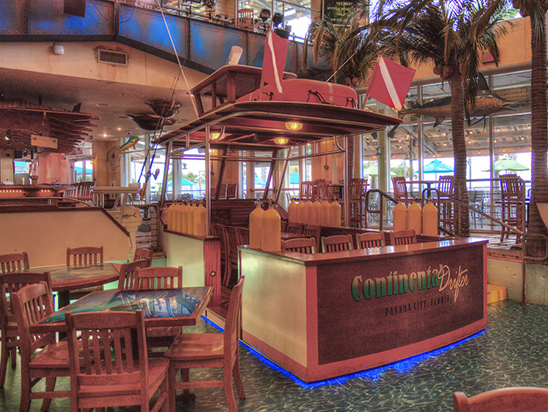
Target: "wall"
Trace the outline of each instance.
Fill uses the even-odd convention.
[[[118,151],[120,144],[117,142],[93,141],[92,148],[93,155],[94,177],[97,186],[121,186],[120,155]]]
[[[71,173],[72,174],[71,162],[65,158],[64,154],[56,153],[44,153],[39,155],[38,170],[38,184],[45,184],[58,182],[61,183],[72,183]]]
[[[0,150],[0,183],[14,183],[14,151],[11,149],[7,149],[3,150]]]
[[[105,212],[95,209],[82,208],[53,211],[41,211],[14,213],[0,213],[0,254],[4,254],[27,251],[31,267],[66,264],[66,247],[99,246],[104,246],[104,261],[126,261],[134,256],[129,256],[129,237]]]

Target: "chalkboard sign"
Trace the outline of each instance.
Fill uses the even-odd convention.
[[[323,14],[324,18],[328,18],[332,20],[334,24],[342,25],[348,13],[350,13],[358,2],[357,0],[324,0],[323,5]]]

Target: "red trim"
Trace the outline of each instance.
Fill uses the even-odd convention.
[[[306,297],[307,301],[306,310],[307,358],[307,365],[317,365],[319,356],[318,353],[318,320],[317,285],[317,267],[306,267]]]

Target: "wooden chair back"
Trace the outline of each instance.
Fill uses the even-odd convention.
[[[183,271],[182,265],[178,267],[150,267],[141,269],[137,268],[135,272],[135,275],[137,279],[137,290],[145,290],[168,289],[183,288],[182,270]]]
[[[27,252],[23,252],[19,253],[15,253],[0,255],[0,273],[8,273],[25,270],[29,270],[29,263],[28,256]]]
[[[315,254],[316,246],[314,238],[294,238],[292,239],[282,240],[282,250],[289,251],[306,254]]]
[[[229,199],[235,199],[237,198],[238,188],[238,184],[236,183],[230,183],[226,185],[226,198]]]
[[[304,226],[302,223],[294,222],[289,222],[287,225],[286,231],[287,233],[298,234],[302,234],[303,232]]]
[[[145,258],[140,260],[136,260],[132,262],[121,265],[119,278],[118,285],[118,290],[138,290],[138,284],[136,272],[137,269],[142,269],[150,267],[149,263]]]
[[[398,201],[403,203],[407,205],[411,203],[413,199],[409,199],[408,196],[406,181],[405,177],[401,176],[396,176],[392,178],[394,198]]]
[[[233,288],[231,292],[227,313],[224,334],[224,363],[226,370],[232,371],[236,362],[238,362],[239,337],[241,317],[242,298],[243,286],[245,277],[243,275]]]
[[[390,241],[392,246],[401,245],[405,245],[410,244],[417,243],[417,238],[414,229],[410,229],[406,230],[394,231],[390,232]]]
[[[362,200],[367,190],[368,186],[368,180],[360,178],[351,178],[349,186],[349,198],[352,200]]]
[[[152,264],[153,255],[153,251],[148,249],[142,248],[136,248],[135,251],[134,257],[134,261],[141,260],[146,260],[149,266],[153,265]]]
[[[328,200],[328,188],[327,183],[325,179],[317,179],[315,183],[316,183],[316,192],[317,198],[324,200]]]
[[[454,194],[453,180],[454,180],[453,176],[440,176],[438,182],[438,189],[440,196],[447,197],[452,197]]]
[[[341,235],[334,235],[326,237],[322,236],[321,238],[322,250],[323,253],[337,252],[342,251],[352,250],[353,246],[352,245],[352,234],[343,234]]]
[[[103,265],[103,246],[100,247],[89,247],[67,248],[66,261],[67,266],[80,266]]]
[[[303,237],[313,237],[316,245],[320,245],[321,230],[321,226],[317,225],[307,224],[303,226],[303,231],[302,233]]]
[[[39,349],[51,344],[55,343],[56,339],[55,333],[46,333],[40,334],[30,333],[30,326],[38,323],[50,315],[54,312],[53,296],[47,282],[43,281],[42,282],[30,284],[11,294],[10,299],[18,327],[19,342],[21,357],[22,369],[27,369],[33,354]]]
[[[18,346],[18,329],[14,312],[13,313],[12,301],[9,296],[30,284],[46,282],[51,291],[51,278],[49,273],[38,273],[26,272],[24,273],[9,273],[0,275],[0,318],[1,340],[2,350],[0,356],[0,387],[3,387],[7,368],[8,356],[11,357],[11,362],[13,369],[16,365],[16,355],[15,350]]]
[[[314,194],[313,192],[314,186],[314,182],[310,181],[302,181],[300,187],[300,200],[312,200]]]
[[[548,404],[548,388],[532,387],[509,387],[490,391],[478,394],[468,398],[463,392],[455,392],[453,396],[454,412],[482,412],[486,411],[507,412],[542,412],[547,410]]]
[[[243,8],[245,9],[239,9],[237,12],[237,27],[240,28],[244,29],[253,30],[254,28],[254,10],[252,9],[247,9]]]
[[[364,233],[356,233],[356,244],[358,249],[374,248],[384,246],[385,239],[383,232],[368,232]]]
[[[95,182],[79,182],[77,185],[77,191],[76,198],[83,201],[91,201],[92,199],[92,190],[95,185]]]
[[[237,239],[238,245],[244,245],[249,244],[249,229],[245,227],[238,226],[237,228],[236,226]]]
[[[67,327],[70,365],[71,369],[71,401],[74,411],[82,409],[101,408],[113,406],[141,405],[141,410],[149,410],[148,405],[149,399],[155,391],[150,389],[148,360],[143,310],[132,312],[96,312],[75,314],[67,313],[65,320]],[[168,401],[167,390],[163,391],[153,410],[160,410],[160,406]],[[164,380],[168,369],[164,369]],[[79,354],[81,346],[83,355]]]

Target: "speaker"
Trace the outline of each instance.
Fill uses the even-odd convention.
[[[64,13],[72,15],[81,17],[85,17],[86,5],[86,0],[64,0]]]

